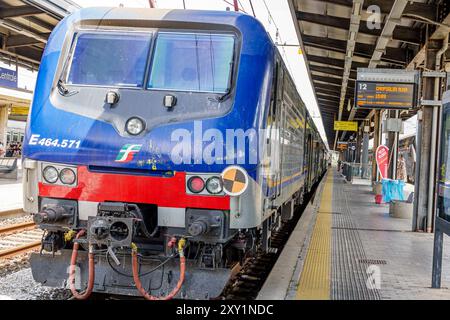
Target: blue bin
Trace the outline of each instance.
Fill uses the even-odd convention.
[[[403,190],[405,185],[405,182],[401,180],[383,179],[382,180],[382,189],[383,201],[387,203],[388,203],[394,200],[404,200],[404,194]]]

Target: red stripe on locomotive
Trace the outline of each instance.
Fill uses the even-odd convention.
[[[138,176],[134,175],[102,173],[90,172],[85,165],[78,168],[78,183],[77,187],[69,187],[39,183],[39,195],[43,197],[60,198],[96,202],[110,201],[154,204],[161,207],[196,208],[230,210],[230,200],[228,196],[213,196],[191,195],[185,193],[185,186],[186,172],[176,172],[173,177]]]

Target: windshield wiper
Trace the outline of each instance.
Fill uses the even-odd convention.
[[[222,95],[214,98],[215,99],[210,99],[218,102],[222,102],[225,100],[230,96],[232,92],[233,74],[234,65],[234,61],[233,61],[231,62],[230,63],[230,68],[228,76],[228,81],[227,88],[226,92]],[[233,58],[234,60],[234,57]]]
[[[59,79],[57,85],[58,90],[60,94],[67,97],[70,96],[74,95],[78,93],[78,91],[74,90],[71,91],[67,88],[62,80],[63,79]]]
[[[221,102],[227,99],[231,94],[231,89],[230,89],[228,90],[227,91],[227,92],[221,96],[217,97],[217,99],[220,103]]]
[[[208,98],[210,101],[219,102],[219,103],[224,101],[231,95],[231,91],[230,89],[228,90],[224,94],[219,96],[211,97]]]

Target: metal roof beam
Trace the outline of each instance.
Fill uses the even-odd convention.
[[[47,43],[47,37],[41,35],[24,27],[21,25],[13,21],[2,19],[0,19],[0,26],[4,27],[12,31],[28,37],[39,41],[43,43]]]
[[[328,97],[338,99],[340,98],[340,90],[338,91],[330,91],[315,87],[316,94],[326,97]],[[347,98],[351,98],[354,96],[350,93],[347,93],[346,96]]]
[[[350,19],[332,16],[298,11],[297,14],[297,19],[299,20],[317,24],[345,30],[349,30],[350,24]],[[392,39],[413,44],[420,45],[420,31],[407,27],[397,26],[393,32]],[[381,33],[381,30],[385,26],[381,23],[381,29],[370,29],[368,27],[367,21],[361,21],[359,27],[358,33],[366,34],[378,37]]]
[[[21,35],[16,35],[14,36],[8,36],[6,39],[6,48],[10,48],[26,46],[34,45],[42,43],[41,41],[27,36]],[[40,35],[48,39],[50,33],[41,33]]]
[[[391,10],[387,18],[381,33],[378,39],[369,64],[369,68],[375,68],[381,60],[388,48],[387,46],[391,39],[395,28],[400,23],[402,14],[408,3],[408,0],[395,0]],[[406,62],[406,55],[404,60]]]
[[[332,116],[334,121],[334,115],[338,112],[337,107],[333,107],[324,105],[319,105],[321,112],[321,113],[330,115],[330,119]]]
[[[340,87],[342,83],[341,79],[329,77],[320,76],[312,74],[313,81],[314,80],[315,80],[323,82],[328,83],[331,85],[337,86]]]
[[[31,6],[18,6],[14,7],[0,7],[0,18],[7,18],[22,17],[34,15],[38,14],[43,13],[41,9]]]
[[[339,104],[337,103],[326,101],[320,100],[318,101],[319,107],[325,106],[324,107],[334,108],[332,109],[336,112],[338,112],[338,110]]]
[[[343,75],[343,70],[329,67],[320,66],[312,64],[310,64],[310,70],[338,76],[342,77]],[[350,78],[355,79],[356,79],[356,73],[351,71],[350,74]]]
[[[30,17],[23,18],[38,26],[47,30],[51,32],[54,28],[55,26],[46,22],[42,21],[42,20],[35,17],[30,16]]]
[[[352,0],[352,8],[349,27],[348,33],[348,37],[346,45],[346,52],[344,69],[342,83],[339,105],[338,121],[342,120],[344,109],[343,107],[346,100],[346,96],[348,88],[348,84],[351,79],[349,79],[350,75],[353,56],[362,50],[362,44],[358,44],[356,41],[360,27],[361,15],[361,11],[364,4],[364,0]],[[335,136],[334,148],[336,148],[338,134],[337,130]],[[368,46],[365,50],[371,50]]]
[[[347,41],[321,37],[307,35],[303,35],[302,37],[304,45],[307,46],[318,48],[325,50],[329,50],[342,53],[346,53]],[[400,48],[387,47],[382,51],[386,53],[381,59],[384,61],[404,65],[406,64],[407,51],[406,49]],[[355,42],[355,46],[354,55],[366,58],[371,58],[373,55],[376,46]]]
[[[336,81],[335,83],[329,82],[328,78],[320,76],[313,75],[312,80],[313,78],[313,84],[315,88],[319,85],[323,85],[333,89],[334,90],[338,91],[340,95],[341,89],[341,83],[338,84]],[[348,85],[348,90],[350,91],[354,90],[354,84],[352,83],[351,82],[352,86]]]
[[[307,60],[310,62],[314,62],[321,63],[337,67],[342,68],[344,67],[344,60],[326,57],[313,55],[307,54]]]
[[[393,0],[372,0],[368,2],[370,3],[364,5],[362,8],[367,9],[368,6],[372,5],[376,5],[380,8],[382,13],[385,13],[389,12],[391,5],[392,7]],[[353,1],[351,0],[318,0],[316,1],[324,2],[332,4],[339,5],[347,7],[352,7],[353,5]]]
[[[410,14],[417,15],[431,20],[436,21],[437,18],[438,6],[437,4],[431,4],[416,2],[412,3],[409,3],[406,7],[403,12],[403,16]]]
[[[404,11],[404,14],[415,14],[420,15],[429,19],[436,20],[437,4],[432,4],[416,2],[410,2]],[[379,7],[382,14],[389,14],[394,3],[394,0],[371,0],[362,7],[366,10],[371,5],[375,5]],[[318,1],[348,7],[352,7],[352,0],[316,0]]]
[[[444,25],[449,25],[450,25],[450,14],[448,14],[441,22],[443,25],[438,27],[429,38],[429,40],[441,40],[445,38],[449,31]],[[422,64],[425,58],[426,50],[426,46],[423,46],[419,52],[416,55],[409,63],[407,67],[407,70],[412,70],[416,68],[421,64]]]
[[[336,96],[336,94],[323,93],[322,91],[317,90],[317,92],[316,92],[319,97],[320,95],[320,98],[327,99],[334,101],[335,100],[339,100],[339,97]]]
[[[317,94],[317,96],[318,100],[328,102],[334,103],[338,104],[339,102],[339,98],[336,99],[336,98],[331,97],[327,96],[323,96],[319,94]]]
[[[319,89],[323,91],[329,92],[331,94],[340,94],[340,89],[334,86],[330,86],[329,84],[325,83],[320,83],[316,81],[314,81],[314,85],[315,89]],[[353,87],[349,87],[349,88],[354,89]]]
[[[39,9],[44,12],[53,17],[59,20],[63,18],[69,14],[82,7],[70,0],[48,0],[44,1],[40,0],[21,0],[21,1]]]
[[[340,93],[340,89],[324,84],[315,82],[314,85],[314,86],[317,92],[318,91],[332,95],[339,95]]]
[[[36,67],[40,64],[39,60],[34,60],[29,57],[10,52],[6,50],[0,49],[0,56],[2,55],[4,56],[8,56],[8,61],[12,61],[16,60],[20,63],[18,64],[24,63],[22,64],[28,66],[32,66],[35,65]]]
[[[38,51],[35,47],[29,46],[31,47],[18,47],[14,49],[15,53],[20,56],[30,58],[30,60],[34,61],[38,61],[38,65],[39,64],[42,57],[42,55],[43,51],[39,50]]]

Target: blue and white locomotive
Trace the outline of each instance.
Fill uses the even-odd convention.
[[[271,247],[271,234],[292,218],[296,207],[326,170],[326,149],[276,47],[259,21],[250,16],[234,12],[114,8],[87,8],[74,13],[60,22],[51,34],[43,55],[26,133],[23,156],[24,180],[24,208],[44,232],[41,252],[32,255],[31,263],[34,279],[49,286],[69,286],[77,299],[85,299],[92,292],[127,295],[142,295],[148,299],[189,298],[212,298],[220,295],[233,270],[258,250],[268,251]]]

